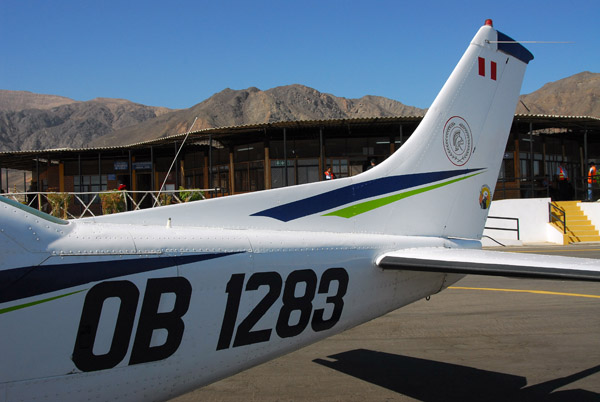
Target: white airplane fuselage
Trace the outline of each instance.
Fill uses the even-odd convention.
[[[438,292],[460,279],[465,273],[600,280],[600,268],[596,261],[552,260],[528,256],[496,256],[485,250],[478,251],[527,63],[534,57],[527,49],[497,30],[489,19],[477,32],[416,130],[395,153],[370,170],[349,177],[170,206],[65,222],[0,196],[0,401],[166,400],[370,320]]]
[[[42,268],[69,267],[83,271],[95,280],[106,279],[95,284],[85,283],[69,288],[68,294],[60,290],[44,294],[44,302],[4,312],[0,355],[7,361],[21,360],[19,365],[2,365],[0,376],[10,383],[5,390],[9,400],[39,396],[40,386],[49,400],[70,399],[97,383],[111,383],[113,387],[98,389],[103,399],[165,399],[209,383],[367,321],[439,291],[460,279],[461,275],[403,271],[384,271],[375,266],[374,259],[384,251],[428,245],[434,247],[478,246],[478,242],[454,241],[446,239],[382,235],[205,229],[184,227],[146,227],[111,224],[88,224],[80,222],[67,225],[47,253],[33,253],[43,260]],[[124,267],[138,273],[112,275],[109,270]],[[24,348],[36,359],[22,362]],[[15,306],[27,305],[30,299],[19,299]]]

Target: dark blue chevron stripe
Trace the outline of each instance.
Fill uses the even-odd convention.
[[[33,266],[0,271],[0,303],[21,299],[99,281],[181,265],[234,255],[243,252],[230,252],[228,253],[213,253],[178,256],[155,256],[143,258],[125,259],[68,264]]]
[[[285,222],[332,209],[354,202],[391,193],[409,188],[428,184],[454,177],[484,170],[480,169],[469,169],[431,172],[385,177],[355,184],[271,208],[252,214],[252,216],[261,216],[270,217]]]

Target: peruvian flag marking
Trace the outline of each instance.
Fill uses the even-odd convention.
[[[479,75],[485,77],[486,75],[486,59],[481,57],[478,57],[478,65]],[[493,81],[497,79],[497,63],[493,61],[490,61],[490,77]]]

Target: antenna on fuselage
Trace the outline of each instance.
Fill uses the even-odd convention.
[[[495,41],[487,40],[484,42],[489,43],[498,43],[511,44],[515,43],[522,44],[573,44],[576,42],[570,41],[525,41],[513,40]]]
[[[170,167],[160,188],[158,192],[154,201],[153,207],[155,207],[159,199],[159,197],[165,185],[171,171],[173,167],[177,160],[178,156],[184,145],[195,124],[197,120],[197,116],[193,122],[186,134],[186,135],[173,160]]]

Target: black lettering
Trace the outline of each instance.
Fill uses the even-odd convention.
[[[226,288],[226,292],[228,295],[225,313],[223,319],[221,330],[217,346],[217,350],[228,349],[230,346],[237,318],[245,274],[233,274]]]
[[[314,298],[315,294],[317,279],[316,274],[311,270],[306,269],[291,272],[286,281],[282,299],[283,303],[277,322],[276,327],[277,334],[283,338],[295,336],[303,332],[309,322],[313,307],[312,302]],[[297,298],[295,294],[297,285],[302,282],[306,283],[306,287],[303,295]],[[300,311],[300,317],[297,323],[293,325],[289,324],[291,313],[296,310]]]
[[[240,324],[238,327],[234,342],[233,347],[241,346],[268,341],[271,335],[272,329],[267,329],[251,331],[255,324],[259,321],[278,298],[281,292],[282,284],[282,277],[276,272],[266,272],[262,273],[256,273],[251,276],[246,286],[246,291],[251,290],[256,290],[261,286],[269,286],[269,291],[251,312]]]
[[[132,365],[165,359],[173,354],[178,349],[184,333],[185,325],[182,319],[189,307],[192,290],[191,285],[188,280],[182,277],[148,279],[147,284],[129,364]],[[161,296],[166,293],[175,293],[175,304],[172,311],[160,313],[158,312]],[[165,329],[167,333],[167,338],[164,344],[150,347],[153,331],[158,329]]]
[[[73,354],[73,361],[78,369],[86,372],[107,369],[114,367],[124,359],[128,349],[139,297],[139,291],[135,285],[128,281],[106,281],[96,285],[89,290],[86,296],[83,308]],[[93,351],[103,305],[106,299],[117,297],[120,301],[119,312],[110,348],[106,354],[96,356]]]
[[[326,320],[323,319],[324,309],[315,309],[313,319],[311,325],[314,331],[323,331],[332,328],[340,319],[344,304],[343,297],[346,294],[349,278],[347,271],[343,268],[330,268],[323,273],[318,291],[319,294],[325,294],[329,292],[330,286],[332,281],[338,281],[338,288],[335,295],[327,297],[326,302],[334,305],[332,316]]]
[[[275,327],[276,332],[280,338],[294,337],[302,333],[310,322],[313,330],[317,332],[332,328],[340,320],[344,305],[344,297],[347,291],[349,276],[345,268],[330,268],[323,272],[318,288],[317,284],[318,278],[314,271],[309,269],[292,271],[286,279],[282,297],[282,304]],[[278,272],[264,272],[251,274],[244,291],[253,291],[262,286],[268,286],[268,292],[237,327],[233,345],[235,347],[270,341],[273,328],[253,329],[280,297],[282,289],[282,279]],[[245,274],[233,274],[226,286],[227,301],[219,338],[217,345],[217,350],[229,349],[236,326],[242,295]],[[333,306],[329,318],[325,318],[325,308],[314,309],[313,303],[316,291],[320,294],[327,295],[325,302]],[[301,295],[296,295],[299,283],[305,283],[305,288]],[[328,295],[331,291],[331,283],[337,281],[337,289],[333,295]]]

